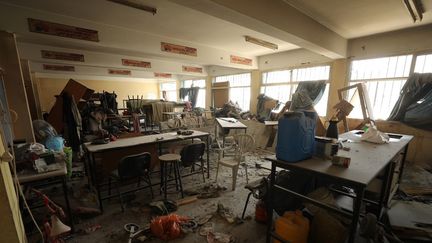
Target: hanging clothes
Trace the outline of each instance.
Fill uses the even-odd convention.
[[[62,93],[63,105],[63,120],[65,124],[64,129],[64,137],[74,152],[80,152],[80,147],[81,143],[80,136],[82,128],[82,121],[80,113],[73,97],[66,93]]]
[[[197,99],[200,87],[192,87],[190,88],[180,88],[179,91],[179,97],[183,100],[187,97],[188,97],[188,101],[190,101],[192,105],[193,108],[197,107],[196,106]]]
[[[326,87],[326,81],[303,81],[298,84],[298,85],[295,92],[298,93],[296,92],[304,91],[309,97],[313,102],[313,105],[316,105],[321,99]]]
[[[308,109],[313,106],[317,104],[321,99],[326,87],[326,81],[303,81],[299,83],[295,92],[293,95],[290,110],[304,109]]]
[[[432,130],[432,73],[413,73],[408,78],[402,89],[399,97],[388,119],[386,120],[395,121],[399,121],[412,126],[423,129]]]

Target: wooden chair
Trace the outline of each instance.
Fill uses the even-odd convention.
[[[232,180],[233,178],[232,186],[232,190],[235,190],[238,171],[239,167],[244,161],[245,155],[255,149],[255,140],[251,135],[247,134],[238,134],[234,136],[235,143],[232,147],[219,150],[219,158],[217,167],[216,178],[216,182],[217,180],[219,171],[219,167],[222,166],[228,167],[232,169]],[[223,157],[224,151],[226,150],[234,150],[234,157]],[[244,164],[246,179],[246,183],[248,183],[248,179],[247,166],[248,165]]]

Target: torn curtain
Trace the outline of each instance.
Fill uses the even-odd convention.
[[[432,130],[432,73],[414,73],[408,77],[408,79],[402,89],[398,100],[393,108],[388,120],[399,121],[412,126],[428,130]]]
[[[199,87],[192,87],[190,88],[180,88],[179,91],[179,95],[180,99],[184,100],[186,96],[188,97],[188,101],[190,101],[192,105],[193,109],[194,107],[195,109],[197,100],[199,89]]]

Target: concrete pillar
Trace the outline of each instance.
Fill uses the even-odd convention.
[[[332,107],[339,102],[338,93],[338,89],[347,86],[348,80],[349,70],[349,61],[346,59],[338,59],[334,61],[333,61],[331,65],[329,95],[327,107],[327,119],[331,118],[335,111]]]
[[[205,76],[206,84],[206,109],[209,109],[213,104],[213,102],[212,97],[213,99],[212,92],[212,82],[213,76],[207,76],[206,78]]]
[[[260,93],[261,81],[261,72],[258,70],[253,70],[251,73],[251,94],[250,107],[250,111],[252,114],[256,114],[257,110],[257,98]]]

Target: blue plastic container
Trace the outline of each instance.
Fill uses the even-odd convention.
[[[317,114],[315,112],[303,111],[298,111],[294,112],[289,112],[279,119],[276,150],[276,155],[277,159],[293,163],[312,157],[315,146],[315,130],[317,118]]]

